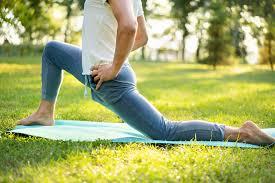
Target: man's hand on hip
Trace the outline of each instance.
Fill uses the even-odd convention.
[[[115,69],[112,64],[103,64],[101,65],[97,65],[92,67],[91,69],[91,73],[95,83],[96,83],[96,90],[98,90],[102,84],[103,82],[108,81],[114,79],[117,75],[118,73]]]

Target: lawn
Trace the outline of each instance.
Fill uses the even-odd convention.
[[[40,58],[0,58],[0,182],[89,182],[93,181],[102,182],[180,182],[275,182],[275,148],[250,149],[176,145],[172,146],[165,146],[134,144],[115,144],[107,141],[87,142],[71,142],[53,141],[39,138],[16,136],[5,132],[14,127],[17,120],[26,116],[36,109],[40,98]],[[138,87],[141,93],[151,101],[166,117],[175,120],[202,119],[237,126],[241,125],[243,121],[249,119],[254,121],[261,127],[275,127],[275,72],[269,71],[268,67],[258,66],[218,67],[218,71],[213,71],[209,67],[201,65],[187,65],[179,63],[164,63],[132,62],[138,78]],[[119,118],[111,112],[93,101],[83,97],[83,86],[66,72],[56,108],[56,119],[63,119],[120,122]]]

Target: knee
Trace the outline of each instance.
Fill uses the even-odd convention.
[[[50,56],[49,52],[50,53],[54,50],[55,50],[59,43],[58,41],[51,41],[47,42],[47,43],[44,48],[43,53],[45,55],[49,54]]]
[[[149,132],[148,131],[147,136],[151,138],[151,139],[158,140],[171,140],[170,136],[171,126],[171,122],[162,116],[161,115],[161,119],[159,125],[160,126],[155,126],[155,128],[151,128]]]

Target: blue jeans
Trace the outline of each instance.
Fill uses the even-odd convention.
[[[152,105],[139,93],[136,87],[136,77],[134,72],[129,63],[125,63],[122,67],[117,77],[112,80],[103,83],[99,90],[95,90],[96,85],[91,77],[87,75],[82,75],[82,64],[81,49],[72,45],[55,41],[50,41],[45,47],[42,58],[42,99],[50,101],[55,101],[62,81],[62,69],[70,73],[84,85],[86,80],[92,92],[92,99],[108,108],[118,115],[124,121],[131,126],[145,135],[153,139],[164,140],[190,140],[196,138],[196,140],[216,141],[220,141],[224,140],[224,130],[225,126],[205,121],[197,120],[174,122],[167,119]]]

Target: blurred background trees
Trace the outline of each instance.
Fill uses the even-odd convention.
[[[232,35],[231,37],[230,30],[230,18],[229,19],[230,15],[229,11],[227,11],[227,3],[218,0],[214,1],[214,0],[207,7],[210,11],[210,17],[208,21],[210,25],[207,31],[208,33],[208,39],[206,47],[208,54],[207,58],[205,59],[205,63],[213,65],[214,70],[218,64],[233,64],[230,62],[232,62],[230,58],[233,54]]]
[[[274,9],[275,5],[274,0],[173,0],[142,0],[145,16],[147,20],[150,39],[147,47],[142,49],[133,56],[136,59],[148,60],[179,61],[183,61],[186,63],[202,63],[212,65],[214,69],[218,65],[230,65],[238,63],[245,64],[250,63],[269,64],[273,71],[274,57],[274,44],[275,31],[274,18],[275,20]],[[81,27],[85,0],[0,0],[0,56],[37,55],[41,54],[44,44],[48,41],[54,39],[74,44],[81,45]]]

